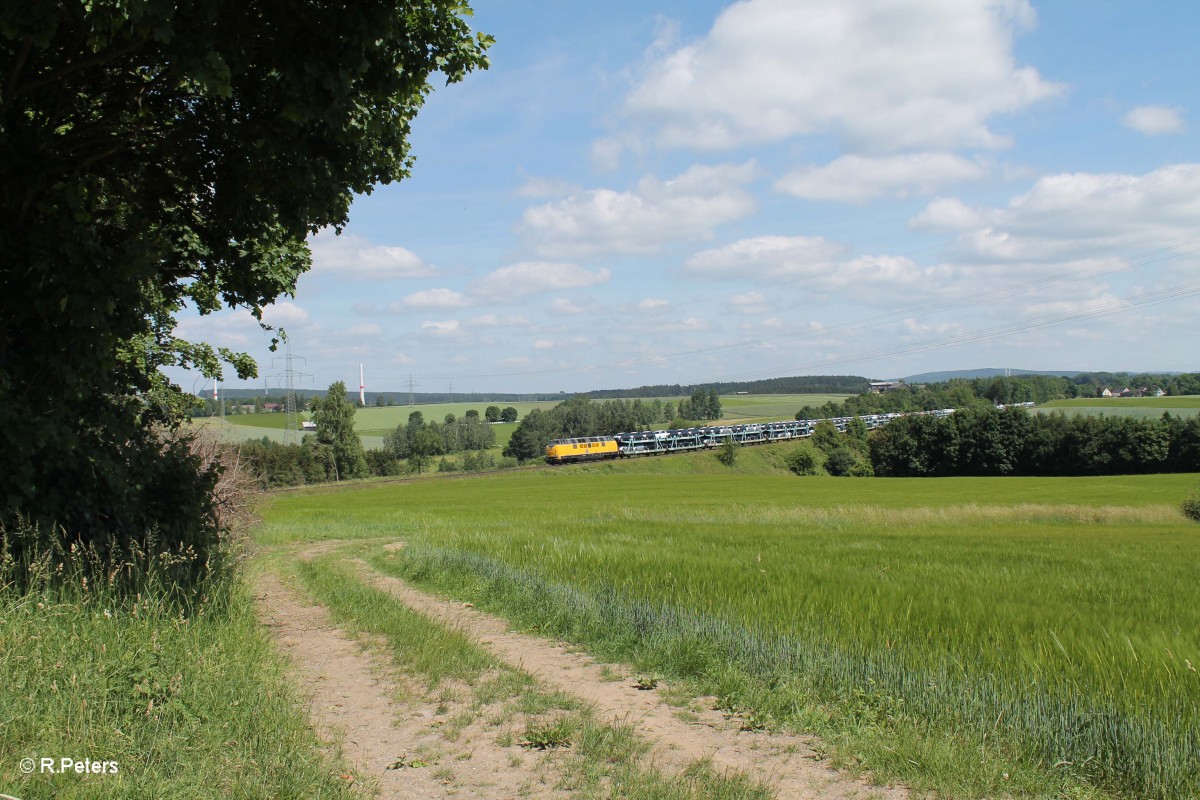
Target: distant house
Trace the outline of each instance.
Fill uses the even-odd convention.
[[[270,412],[277,412],[281,410],[281,405],[277,403],[266,403],[263,407],[265,411]]]
[[[1153,392],[1153,397],[1162,397],[1166,395],[1166,392],[1161,388],[1156,388]]]
[[[309,421],[302,421],[300,424],[301,430],[306,431],[316,431],[317,426],[315,422]]]
[[[1104,387],[1099,391],[1099,396],[1107,398],[1113,397],[1113,393],[1108,387]]]
[[[903,381],[873,381],[869,383],[869,392],[879,394],[900,389],[906,386]]]

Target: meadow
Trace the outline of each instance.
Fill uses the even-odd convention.
[[[508,615],[522,625],[586,645],[596,653],[695,681],[695,689],[765,725],[791,725],[821,733],[843,757],[911,784],[957,795],[1188,797],[1200,792],[1194,758],[1200,723],[1200,592],[1192,567],[1200,554],[1196,527],[1178,512],[1178,502],[1198,483],[1195,475],[1036,479],[844,479],[767,474],[630,474],[593,467],[339,490],[300,491],[274,498],[258,536],[264,545],[319,539],[379,539],[370,561],[377,568]],[[382,550],[382,541],[408,542],[399,554]],[[680,457],[629,464],[678,463]]]
[[[834,394],[805,394],[801,395],[734,395],[722,396],[721,400],[724,419],[772,421],[782,419],[794,419],[797,412],[805,406],[821,406],[828,402],[840,403],[846,400],[850,395]]]
[[[1079,398],[1051,401],[1035,409],[1035,413],[1050,413],[1056,411],[1062,411],[1066,413],[1094,416],[1128,416],[1138,418],[1159,418],[1166,411],[1177,417],[1188,417],[1200,414],[1200,396],[1175,396],[1131,398]]]

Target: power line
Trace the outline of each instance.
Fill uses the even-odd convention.
[[[284,441],[288,443],[298,443],[299,437],[298,413],[295,390],[296,382],[314,378],[311,374],[297,371],[294,367],[293,361],[307,362],[305,357],[292,354],[289,340],[285,338],[285,355],[281,357],[276,357],[272,359],[273,364],[281,359],[284,363],[284,369],[282,373],[277,373],[270,377],[277,378],[282,377],[285,383],[285,426]]]

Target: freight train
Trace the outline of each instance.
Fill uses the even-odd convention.
[[[809,437],[821,419],[685,428],[680,429],[618,433],[612,436],[596,436],[553,440],[547,445],[545,460],[552,465],[637,456],[685,452],[718,447],[730,441],[744,445],[777,442]],[[907,414],[892,413],[859,416],[870,431]],[[843,417],[830,420],[841,433],[854,417]],[[952,414],[954,409],[941,409],[919,413],[942,417]]]

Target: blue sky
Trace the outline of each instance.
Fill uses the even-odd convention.
[[[777,0],[574,3],[563,0],[480,1],[472,24],[496,37],[490,70],[436,91],[413,125],[414,176],[356,200],[344,234],[313,237],[314,270],[265,316],[286,329],[316,388],[341,379],[354,389],[362,362],[369,391],[405,390],[411,374],[420,391],[552,392],[811,374],[855,374],[885,379],[932,370],[972,368],[1195,371],[1200,325],[1200,173],[1195,46],[1200,6],[1189,2],[1030,3],[1023,0]],[[245,310],[180,320],[179,335],[248,351],[272,375],[269,341]]]

